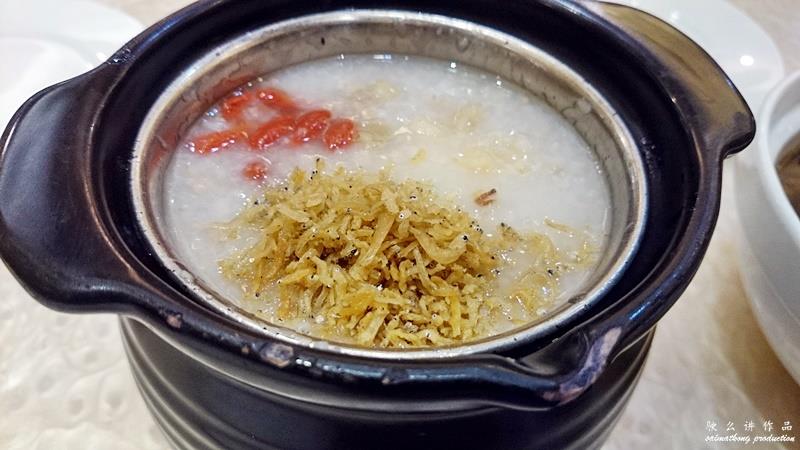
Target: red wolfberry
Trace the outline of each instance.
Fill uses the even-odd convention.
[[[284,137],[289,136],[294,130],[294,118],[289,116],[278,116],[264,124],[253,133],[250,139],[250,143],[253,149],[264,150]]]
[[[344,148],[350,145],[357,137],[357,132],[355,128],[355,124],[350,119],[337,119],[330,122],[330,124],[323,136],[323,141],[330,150],[334,150]]]
[[[323,132],[328,125],[331,115],[330,111],[324,110],[313,110],[300,115],[295,122],[295,128],[292,137],[292,142],[296,144],[301,144],[317,138],[322,135]]]
[[[242,172],[245,178],[255,180],[261,180],[265,178],[267,174],[268,170],[267,165],[259,161],[254,161],[256,162],[251,162],[246,165]]]
[[[199,137],[190,142],[189,145],[190,150],[197,153],[202,154],[212,153],[227,147],[246,138],[247,134],[240,130],[226,130],[224,131],[210,133]]]
[[[249,93],[243,93],[240,95],[232,95],[223,100],[221,107],[222,117],[229,121],[232,121],[240,119],[244,110],[252,100],[252,95]]]
[[[292,99],[284,92],[278,89],[272,88],[266,88],[258,91],[257,96],[266,106],[281,111],[288,112],[295,111],[297,107]]]

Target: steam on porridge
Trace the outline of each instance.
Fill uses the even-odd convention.
[[[608,233],[610,195],[599,162],[576,131],[550,106],[497,76],[452,62],[395,55],[352,55],[309,62],[277,71],[247,84],[223,99],[194,124],[170,161],[165,180],[166,218],[177,255],[204,284],[263,320],[332,341],[379,347],[419,347],[457,344],[492,335],[536,320],[574,295],[593,270]]]

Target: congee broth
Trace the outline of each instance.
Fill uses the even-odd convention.
[[[776,167],[781,184],[788,198],[796,213],[800,216],[800,136],[795,136],[780,154]]]
[[[400,348],[457,344],[492,335],[537,320],[581,290],[606,244],[610,218],[610,193],[598,160],[577,132],[545,102],[495,75],[453,62],[404,55],[347,55],[303,63],[262,76],[227,96],[196,121],[172,156],[164,179],[165,217],[175,255],[208,287],[263,320],[331,341],[367,346]]]

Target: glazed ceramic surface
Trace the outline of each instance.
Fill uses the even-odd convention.
[[[83,307],[98,310],[109,310],[123,312],[136,316],[158,329],[163,328],[162,338],[167,339],[168,343],[196,356],[204,356],[214,348],[196,349],[192,350],[192,346],[203,340],[217,340],[220,345],[235,349],[243,343],[247,343],[247,339],[244,335],[232,334],[227,331],[220,332],[221,324],[208,322],[208,318],[191,309],[180,310],[184,312],[176,313],[176,305],[169,306],[165,309],[152,309],[156,308],[163,308],[163,305],[159,307],[153,302],[152,291],[146,292],[154,285],[147,285],[156,281],[144,272],[139,272],[132,284],[112,286],[106,286],[111,289],[100,291],[85,290],[87,286],[93,286],[85,282],[97,281],[96,275],[111,277],[117,277],[131,266],[127,266],[123,269],[115,265],[114,258],[118,255],[103,255],[104,259],[93,261],[101,273],[86,274],[82,281],[70,283],[65,287],[71,293],[60,298],[48,295],[47,286],[34,285],[38,291],[39,297],[50,301],[52,306],[70,309],[75,309],[77,305],[62,302],[66,299],[81,299],[84,303]],[[712,175],[701,184],[704,194],[710,194],[711,198],[704,197],[704,202],[700,204],[698,208],[688,208],[693,211],[702,210],[704,215],[696,222],[689,221],[688,228],[698,234],[689,233],[690,238],[686,248],[682,249],[691,260],[677,269],[688,275],[678,279],[677,284],[671,285],[662,278],[662,290],[654,292],[655,297],[651,297],[647,303],[643,305],[637,304],[635,308],[616,310],[624,315],[626,321],[618,321],[613,320],[616,316],[609,311],[609,315],[601,318],[607,322],[598,322],[612,325],[612,330],[606,328],[606,331],[612,331],[613,327],[623,325],[623,322],[627,323],[626,332],[629,336],[625,342],[633,344],[638,341],[637,337],[641,337],[650,327],[653,323],[677,297],[684,287],[693,272],[697,267],[699,260],[692,259],[702,254],[708,242],[709,225],[713,222],[713,217],[716,213],[715,209],[716,203],[713,198],[714,191],[718,192],[718,172],[716,176]],[[745,133],[738,136],[728,136],[731,141],[725,141],[721,135],[704,135],[699,138],[706,147],[701,148],[701,152],[706,151],[716,152],[713,156],[720,158],[723,154],[737,149],[749,139]],[[51,119],[57,118],[63,108],[59,106],[59,101],[71,101],[72,96],[79,93],[87,85],[79,83],[74,83],[67,89],[62,90],[62,97],[50,96],[35,109],[36,113],[42,113]],[[252,355],[274,365],[282,369],[293,363],[286,356],[283,350],[274,346],[262,347],[254,347],[248,344],[246,353],[245,347],[241,347],[243,353]],[[643,151],[653,157],[652,164],[661,164],[655,149],[659,148],[659,144],[650,149],[654,141],[642,141]],[[40,139],[28,129],[17,129],[15,136],[23,142],[29,139]],[[661,239],[653,239],[651,245],[656,246],[648,251],[643,258],[659,254],[658,248],[663,246],[665,242],[655,242]],[[679,218],[666,215],[657,215],[656,217],[672,225],[682,222],[686,217]],[[70,187],[83,186],[83,181],[69,175],[62,180]],[[46,190],[54,187],[45,176],[44,179],[36,182],[30,188],[42,188]],[[115,57],[115,64],[124,64],[131,60],[130,55],[123,51]],[[63,140],[67,135],[61,132],[50,132],[44,139]],[[304,367],[307,361],[312,369],[326,370],[324,366],[316,365],[307,358],[302,360],[298,358],[295,362],[300,361]],[[125,239],[130,239],[130,230],[123,223],[119,230]],[[661,199],[665,208],[672,206],[678,206],[677,210],[681,210],[680,205],[670,204],[671,198],[665,197]],[[22,185],[9,181],[9,183],[4,183],[4,187],[13,191]],[[107,245],[93,240],[89,237],[83,244],[90,247],[94,245]],[[690,183],[694,182],[695,173],[682,173]],[[117,303],[116,302],[124,298],[134,301],[137,305]],[[30,234],[14,226],[14,233],[22,233],[21,238]],[[52,241],[46,238],[40,248],[47,249]],[[518,401],[518,395],[505,397],[503,401]],[[96,92],[87,99],[89,102],[100,100]],[[635,273],[639,276],[646,272],[644,264]],[[604,349],[603,342],[608,342],[601,338],[599,347],[591,346],[590,348]],[[580,436],[574,436],[567,438],[572,442],[579,442]],[[739,121],[737,129],[746,129],[746,123]],[[112,239],[107,240],[106,243],[114,244],[120,236],[116,236]],[[131,93],[131,85],[124,86],[123,92]],[[138,289],[144,287],[145,291],[140,291],[134,294],[129,288]],[[112,166],[105,165],[110,172],[118,169]],[[681,131],[671,130],[676,137],[681,135]],[[107,224],[107,219],[100,216],[94,216]],[[227,361],[236,364],[239,358],[231,360],[229,356]],[[139,264],[131,260],[127,260],[124,264]],[[76,250],[80,253],[83,249],[75,247],[67,250]],[[54,229],[58,234],[62,229],[57,225]],[[623,19],[628,13],[621,14],[617,19]],[[594,339],[608,334],[589,336]],[[656,145],[663,136],[659,135],[655,141]],[[29,194],[34,193],[35,189],[25,191]],[[664,126],[668,121],[660,121],[660,125]],[[48,166],[48,169],[60,170],[56,167]],[[620,396],[617,401],[624,401],[624,396]],[[652,103],[648,109],[653,115]],[[86,120],[85,116],[79,115],[79,119]],[[114,192],[113,186],[106,186],[111,188],[110,193]],[[105,191],[102,195],[107,195],[110,191]],[[61,181],[60,177],[51,179]],[[171,328],[165,328],[164,322]],[[427,376],[429,372],[420,372]],[[394,378],[390,378],[390,384],[392,383]],[[247,360],[254,360],[253,356]],[[71,155],[70,151],[64,154]],[[37,206],[35,210],[42,209]],[[122,129],[127,125],[122,124]],[[27,275],[32,275],[28,270]],[[669,161],[663,163],[669,165]],[[97,180],[102,184],[103,180]],[[73,197],[76,201],[79,197]],[[618,289],[625,289],[623,286]],[[694,130],[701,134],[699,130]],[[609,323],[607,319],[612,319]],[[745,128],[741,128],[744,124]]]
[[[780,183],[775,166],[782,150],[800,134],[800,73],[793,73],[767,97],[758,117],[760,126],[753,151],[736,162],[736,188],[738,212],[746,240],[741,247],[743,277],[757,316],[768,339],[785,366],[800,384],[800,218],[790,203]]]
[[[745,239],[737,220],[734,170],[728,170],[723,177],[723,194],[719,221],[706,258],[696,277],[680,301],[660,322],[652,353],[629,407],[609,440],[608,448],[621,450],[646,446],[658,448],[733,448],[732,443],[705,443],[707,421],[725,426],[730,420],[741,435],[746,421],[769,418],[776,423],[800,417],[800,389],[774,354],[763,334],[742,284],[745,269],[741,267],[738,249]],[[716,1],[638,0],[636,6],[653,13],[684,32],[709,51],[732,78],[752,107],[758,108],[769,90],[784,77],[783,67],[797,69],[800,40],[795,30],[800,20],[800,12],[793,1],[771,0],[755,2],[748,0]],[[726,168],[733,169],[740,157],[747,159],[756,146],[752,144],[742,155],[726,160]],[[764,433],[762,424],[753,434]]]
[[[3,266],[0,270],[0,413],[0,449],[60,448],[64,449],[109,448],[129,449],[164,446],[164,442],[156,426],[139,418],[145,412],[131,378],[120,340],[116,317],[112,315],[90,316],[64,315],[30,302],[28,296]],[[14,112],[25,99],[50,85],[81,74],[103,62],[125,42],[144,28],[138,21],[127,15],[96,2],[79,0],[35,0],[26,2],[8,1],[0,2],[0,59],[7,62],[0,65],[0,128],[4,128]],[[126,422],[125,431],[131,438],[121,438],[115,425]],[[127,442],[134,436],[138,439],[138,443]]]
[[[784,73],[782,58],[777,48],[768,35],[749,16],[726,0],[612,0],[613,2],[628,5],[655,15],[680,30],[699,44],[716,60],[740,89],[754,111],[758,109],[762,100],[774,85],[782,80]]]

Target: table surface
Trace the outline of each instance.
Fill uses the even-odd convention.
[[[758,431],[768,419],[779,428],[785,421],[792,421],[795,436],[800,437],[800,390],[773,353],[755,321],[743,289],[737,266],[737,242],[740,238],[728,175],[725,185],[719,222],[706,257],[695,278],[683,296],[660,323],[645,370],[627,408],[604,448],[613,449],[649,448],[666,449],[704,448],[710,445],[704,441],[708,421],[723,429],[731,421],[741,433],[746,421],[753,420]],[[120,355],[96,375],[102,409],[111,411],[94,424],[84,421],[52,429],[44,436],[25,437],[23,432],[0,428],[0,447],[25,448],[65,448],[70,441],[75,448],[82,448],[96,436],[113,436],[118,448],[162,448],[166,446],[139,397],[127,398],[134,384]],[[782,54],[787,73],[800,69],[800,0],[729,0],[763,27],[776,43]],[[120,9],[149,25],[190,1],[185,0],[100,0],[106,4]],[[68,400],[66,392],[51,394],[39,408],[74,406],[75,393]],[[0,295],[26,296],[19,287],[0,283]],[[0,360],[10,365],[23,355],[4,350],[0,345]],[[14,398],[0,392],[0,411],[7,411]],[[113,320],[92,316],[76,320],[108,320],[113,331]],[[43,425],[32,422],[29,432]],[[109,340],[119,338],[107,330]],[[717,448],[733,448],[732,444],[722,444]]]

